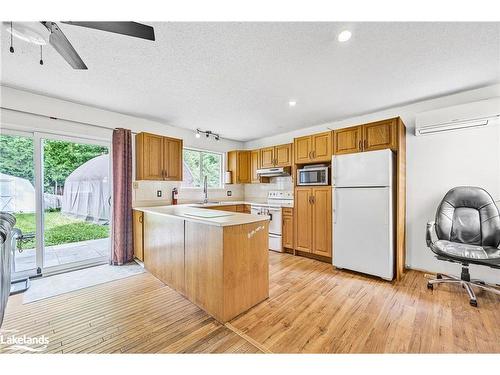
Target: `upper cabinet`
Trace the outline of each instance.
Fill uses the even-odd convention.
[[[251,151],[241,150],[236,151],[232,151],[228,152],[228,170],[231,171],[231,183],[235,184],[250,183],[252,182],[252,171],[251,158],[252,156]]]
[[[252,150],[251,153],[251,181],[252,183],[256,183],[261,182],[257,173],[257,169],[259,169],[261,164],[260,161],[260,150]]]
[[[292,162],[292,144],[285,144],[282,145],[264,148],[260,149],[260,168],[284,167],[291,166]]]
[[[389,148],[395,150],[397,147],[397,136],[396,138],[398,119],[395,118],[347,128],[338,129],[333,131],[334,147],[334,154],[343,154],[384,149]]]
[[[182,172],[182,155],[183,141],[180,139],[172,138],[143,132],[136,135],[136,180],[181,181],[183,177]]]
[[[380,121],[367,124],[363,125],[363,151],[369,151],[390,148],[395,150],[396,146],[397,119],[390,119],[388,120]]]
[[[294,143],[295,163],[299,164],[315,162],[326,162],[331,160],[332,150],[332,141],[331,132],[324,132],[322,133],[315,134],[298,138],[295,138]]]
[[[334,154],[342,154],[358,152],[362,151],[362,126],[356,126],[354,127],[344,128],[333,131],[334,147]]]

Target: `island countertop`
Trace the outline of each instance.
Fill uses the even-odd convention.
[[[134,209],[142,212],[161,215],[169,217],[173,217],[192,222],[196,222],[204,224],[224,227],[227,226],[241,225],[246,224],[269,220],[267,216],[255,215],[250,214],[213,210],[194,205],[187,204],[183,205],[156,206],[150,207],[134,207]]]

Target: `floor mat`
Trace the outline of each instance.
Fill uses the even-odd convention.
[[[24,304],[51,297],[76,290],[120,279],[142,273],[143,273],[145,268],[134,262],[120,266],[103,265],[65,273],[32,280],[30,288],[23,294],[23,304]]]

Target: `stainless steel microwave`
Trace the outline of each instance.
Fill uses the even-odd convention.
[[[311,165],[297,170],[297,185],[329,185],[329,166],[321,165]]]

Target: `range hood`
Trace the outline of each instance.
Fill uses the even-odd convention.
[[[290,176],[291,174],[291,168],[289,167],[273,167],[275,168],[270,168],[258,169],[257,172],[258,175],[264,177],[271,177]]]

